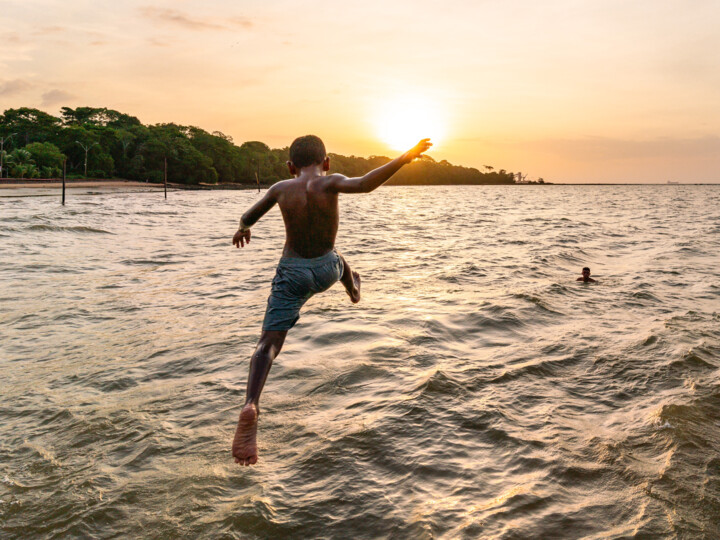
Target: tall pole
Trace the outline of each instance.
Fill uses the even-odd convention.
[[[2,177],[3,168],[4,150],[4,144],[6,140],[10,140],[17,133],[14,133],[10,135],[9,136],[0,138],[0,180]]]
[[[63,159],[63,167],[62,188],[62,203],[63,207],[65,205],[66,183],[66,163],[67,159]]]
[[[164,197],[167,201],[167,159],[165,156],[164,161]]]

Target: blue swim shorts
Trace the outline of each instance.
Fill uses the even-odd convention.
[[[329,288],[341,278],[343,271],[343,262],[336,251],[333,250],[323,256],[309,259],[282,257],[279,262],[275,276],[273,280],[263,325],[263,331],[287,331],[295,325],[299,318],[300,309],[310,297]]]

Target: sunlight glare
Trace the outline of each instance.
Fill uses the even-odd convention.
[[[431,101],[418,96],[403,95],[385,102],[378,112],[376,123],[378,135],[391,149],[401,151],[408,150],[422,138],[431,138],[435,148],[443,134],[444,128],[442,120],[443,116],[437,106]]]

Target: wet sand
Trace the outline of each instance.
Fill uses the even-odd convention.
[[[87,180],[66,180],[66,192],[76,194],[126,192],[142,192],[163,190],[163,185],[159,184],[116,179],[103,180],[99,179],[91,179]],[[0,183],[0,197],[49,196],[60,196],[62,189],[62,181],[51,179],[28,180],[24,181],[2,179]],[[168,185],[168,190],[175,189],[175,186]]]
[[[66,180],[66,188],[75,188],[80,187],[84,188],[105,187],[110,187],[114,188],[123,187],[154,187],[161,188],[162,184],[153,184],[141,182],[117,179],[109,180]],[[20,181],[19,180],[0,180],[0,189],[51,188],[62,188],[62,180],[47,179]]]

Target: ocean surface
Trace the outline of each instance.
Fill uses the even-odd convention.
[[[238,468],[230,457],[230,444],[243,400],[249,359],[255,346],[285,232],[277,208],[253,228],[252,243],[242,250],[230,245],[240,214],[260,196],[254,191],[172,192],[164,202],[161,193],[77,193],[69,189],[65,208],[56,197],[0,195],[0,537],[5,538],[587,538],[719,538],[720,526],[720,186],[526,186],[386,187],[368,195],[342,196],[338,248],[363,278],[363,301],[353,306],[339,284],[309,301],[273,367],[261,400],[258,465]],[[582,266],[590,266],[598,284],[576,283]]]

